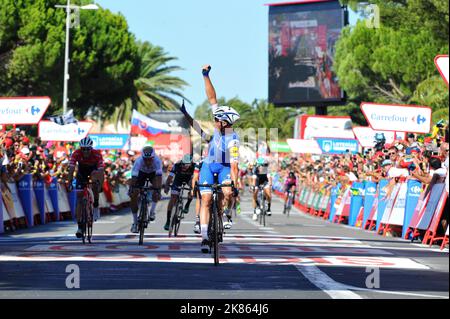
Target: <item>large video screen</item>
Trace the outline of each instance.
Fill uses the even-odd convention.
[[[269,102],[279,106],[324,105],[343,102],[344,98],[344,93],[339,86],[337,78],[332,69],[335,52],[335,45],[345,24],[345,12],[338,1],[307,3],[287,5],[271,5],[269,11]]]

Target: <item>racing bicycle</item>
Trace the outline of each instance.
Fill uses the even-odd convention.
[[[183,183],[183,185],[179,188],[180,190],[177,201],[176,202],[175,207],[171,220],[171,222],[169,230],[169,237],[172,237],[172,233],[173,234],[175,238],[178,234],[181,223],[181,219],[183,219],[184,199],[183,192],[186,191],[191,191],[190,187],[183,186],[187,184]]]

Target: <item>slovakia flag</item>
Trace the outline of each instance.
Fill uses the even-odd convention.
[[[162,134],[166,133],[170,133],[170,129],[168,124],[154,120],[146,116],[141,114],[135,110],[133,110],[132,118],[131,123],[131,134],[139,134],[148,137],[153,137]]]

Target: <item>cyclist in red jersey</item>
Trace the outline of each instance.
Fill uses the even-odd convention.
[[[81,238],[82,234],[81,221],[82,213],[80,209],[81,205],[80,202],[82,198],[82,191],[91,178],[92,182],[98,182],[98,187],[92,186],[94,197],[94,220],[99,219],[99,192],[100,194],[104,178],[104,166],[103,157],[100,151],[93,149],[93,142],[88,136],[80,141],[80,149],[76,150],[71,156],[69,164],[69,170],[68,179],[69,187],[71,190],[75,168],[78,163],[78,169],[76,177],[77,202],[76,207],[76,213],[78,225],[78,229],[76,233],[77,238]]]

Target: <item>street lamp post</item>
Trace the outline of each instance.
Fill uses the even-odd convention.
[[[55,5],[55,7],[60,8],[66,8],[66,37],[65,42],[64,75],[63,101],[63,114],[67,113],[68,89],[68,81],[70,77],[69,74],[69,43],[71,23],[71,11],[74,10],[75,14],[78,15],[80,9],[87,10],[96,10],[100,8],[97,5],[93,4],[83,6],[71,5],[70,0],[67,0],[67,5]]]

